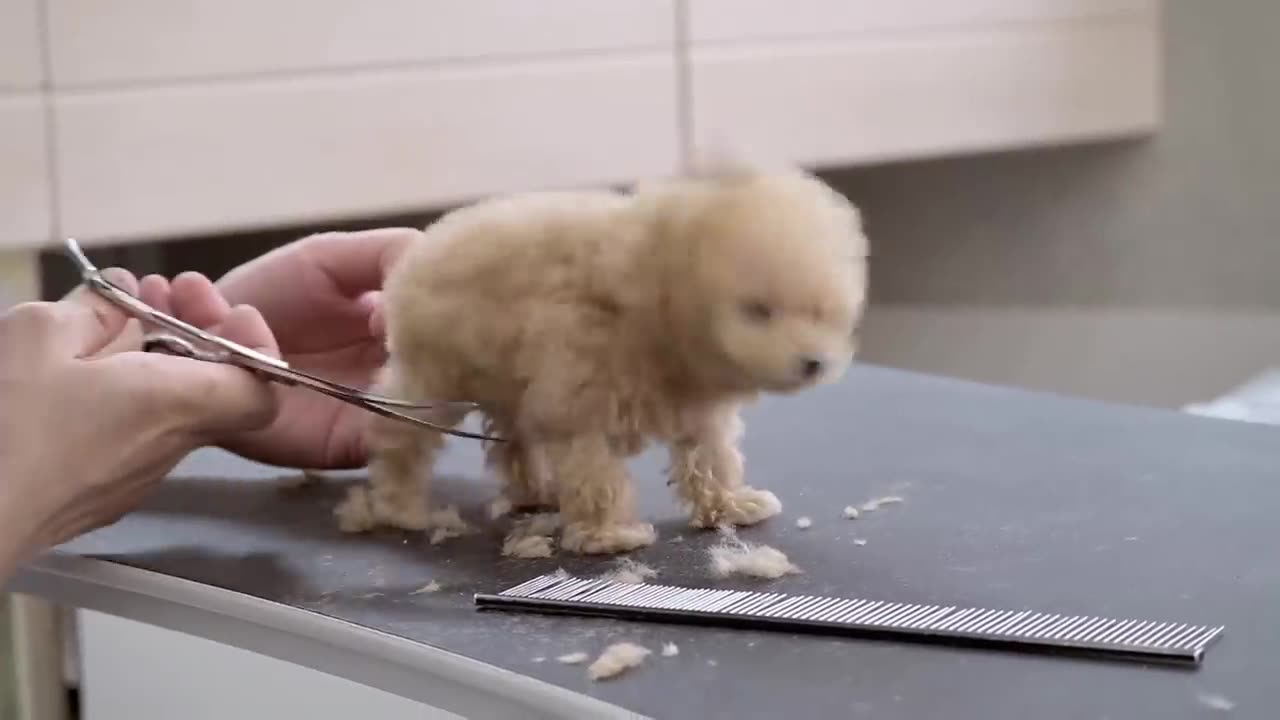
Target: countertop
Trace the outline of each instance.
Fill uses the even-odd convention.
[[[292,487],[298,475],[208,450],[193,454],[136,514],[43,556],[19,573],[13,588],[202,635],[354,679],[471,717],[779,718],[794,715],[840,718],[1134,718],[1271,717],[1280,697],[1280,563],[1273,558],[1280,541],[1280,429],[1047,395],[860,365],[839,383],[790,397],[770,397],[747,412],[744,448],[749,483],[778,493],[784,513],[738,535],[782,549],[804,572],[773,581],[712,579],[705,554],[716,534],[689,529],[661,476],[666,454],[655,448],[632,463],[643,513],[659,530],[658,543],[630,556],[659,570],[655,582],[1186,622],[1227,627],[1196,669],[771,632],[476,611],[472,594],[496,592],[557,568],[588,577],[613,568],[613,560],[562,554],[543,560],[513,560],[498,555],[506,521],[489,522],[484,509],[498,488],[485,474],[475,442],[451,440],[434,493],[439,504],[455,504],[479,532],[432,546],[422,534],[389,531],[355,537],[338,532],[331,511],[352,473],[312,486]],[[576,650],[595,654],[620,639],[640,643],[655,651],[641,667],[609,681],[592,682],[581,665],[561,665],[554,658]],[[905,500],[849,521],[840,510],[886,494]],[[678,643],[678,657],[658,656],[663,642]],[[809,530],[794,524],[801,515],[813,518]],[[432,580],[441,590],[414,593]]]

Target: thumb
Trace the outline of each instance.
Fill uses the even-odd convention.
[[[274,419],[277,410],[276,397],[268,382],[248,369],[229,364],[155,353],[132,353],[111,357],[108,362],[129,366],[126,371],[135,378],[131,392],[139,393],[148,400],[149,413],[166,417],[172,430],[191,434],[211,436],[257,430],[269,425]]]
[[[109,365],[129,378],[125,392],[137,393],[146,399],[148,412],[164,417],[169,428],[176,431],[207,436],[253,431],[267,426],[276,418],[277,400],[269,382],[252,371],[233,364],[157,353],[138,353],[109,358]],[[220,324],[206,329],[210,332],[271,356],[278,356],[274,339],[259,312],[249,306],[238,306],[230,311]]]
[[[131,316],[86,285],[82,284],[65,296],[55,305],[59,312],[59,319],[50,330],[50,335],[46,340],[54,345],[50,349],[64,357],[81,358],[96,355],[115,342],[126,328]],[[128,272],[117,268],[110,268],[102,272],[105,278],[131,294],[137,294],[138,283],[135,277]]]
[[[197,395],[187,399],[199,416],[199,426],[206,431],[218,434],[260,429],[273,422],[276,411],[276,394],[272,392],[269,382],[244,369],[218,363],[203,362],[200,370],[208,374],[206,390],[202,391],[195,387],[188,388]],[[231,309],[220,324],[208,329],[213,333],[244,346],[273,357],[279,357],[277,343],[265,320],[257,309],[246,305],[240,305]],[[224,382],[225,388],[211,395],[210,391],[214,386],[222,387]]]

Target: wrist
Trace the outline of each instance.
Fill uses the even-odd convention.
[[[26,471],[18,469],[13,462],[0,461],[0,564],[18,564],[42,549],[41,530],[44,520],[47,515],[43,494],[38,488],[33,488]]]

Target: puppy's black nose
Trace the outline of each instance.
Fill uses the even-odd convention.
[[[811,357],[806,357],[801,362],[801,372],[806,379],[811,379],[817,376],[823,370],[823,362],[819,359]]]

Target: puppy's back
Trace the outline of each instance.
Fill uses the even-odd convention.
[[[634,232],[628,220],[629,197],[611,192],[535,192],[485,200],[448,213],[427,228],[423,237],[403,254],[389,274],[384,290],[389,351],[409,364],[431,364],[440,372],[453,367],[459,376],[448,384],[462,383],[468,386],[487,376],[488,387],[459,388],[459,392],[503,394],[502,380],[516,381],[526,371],[513,365],[547,315],[584,305],[600,287],[608,287],[611,270],[625,263],[623,249]]]
[[[591,260],[603,238],[615,229],[618,215],[629,203],[625,196],[607,192],[534,192],[486,200],[449,212],[428,227],[420,241],[404,253],[386,282],[389,304],[402,297],[418,303],[428,295],[480,296],[495,301],[516,301],[546,294],[547,287],[567,279],[560,276],[567,267],[577,268]]]

